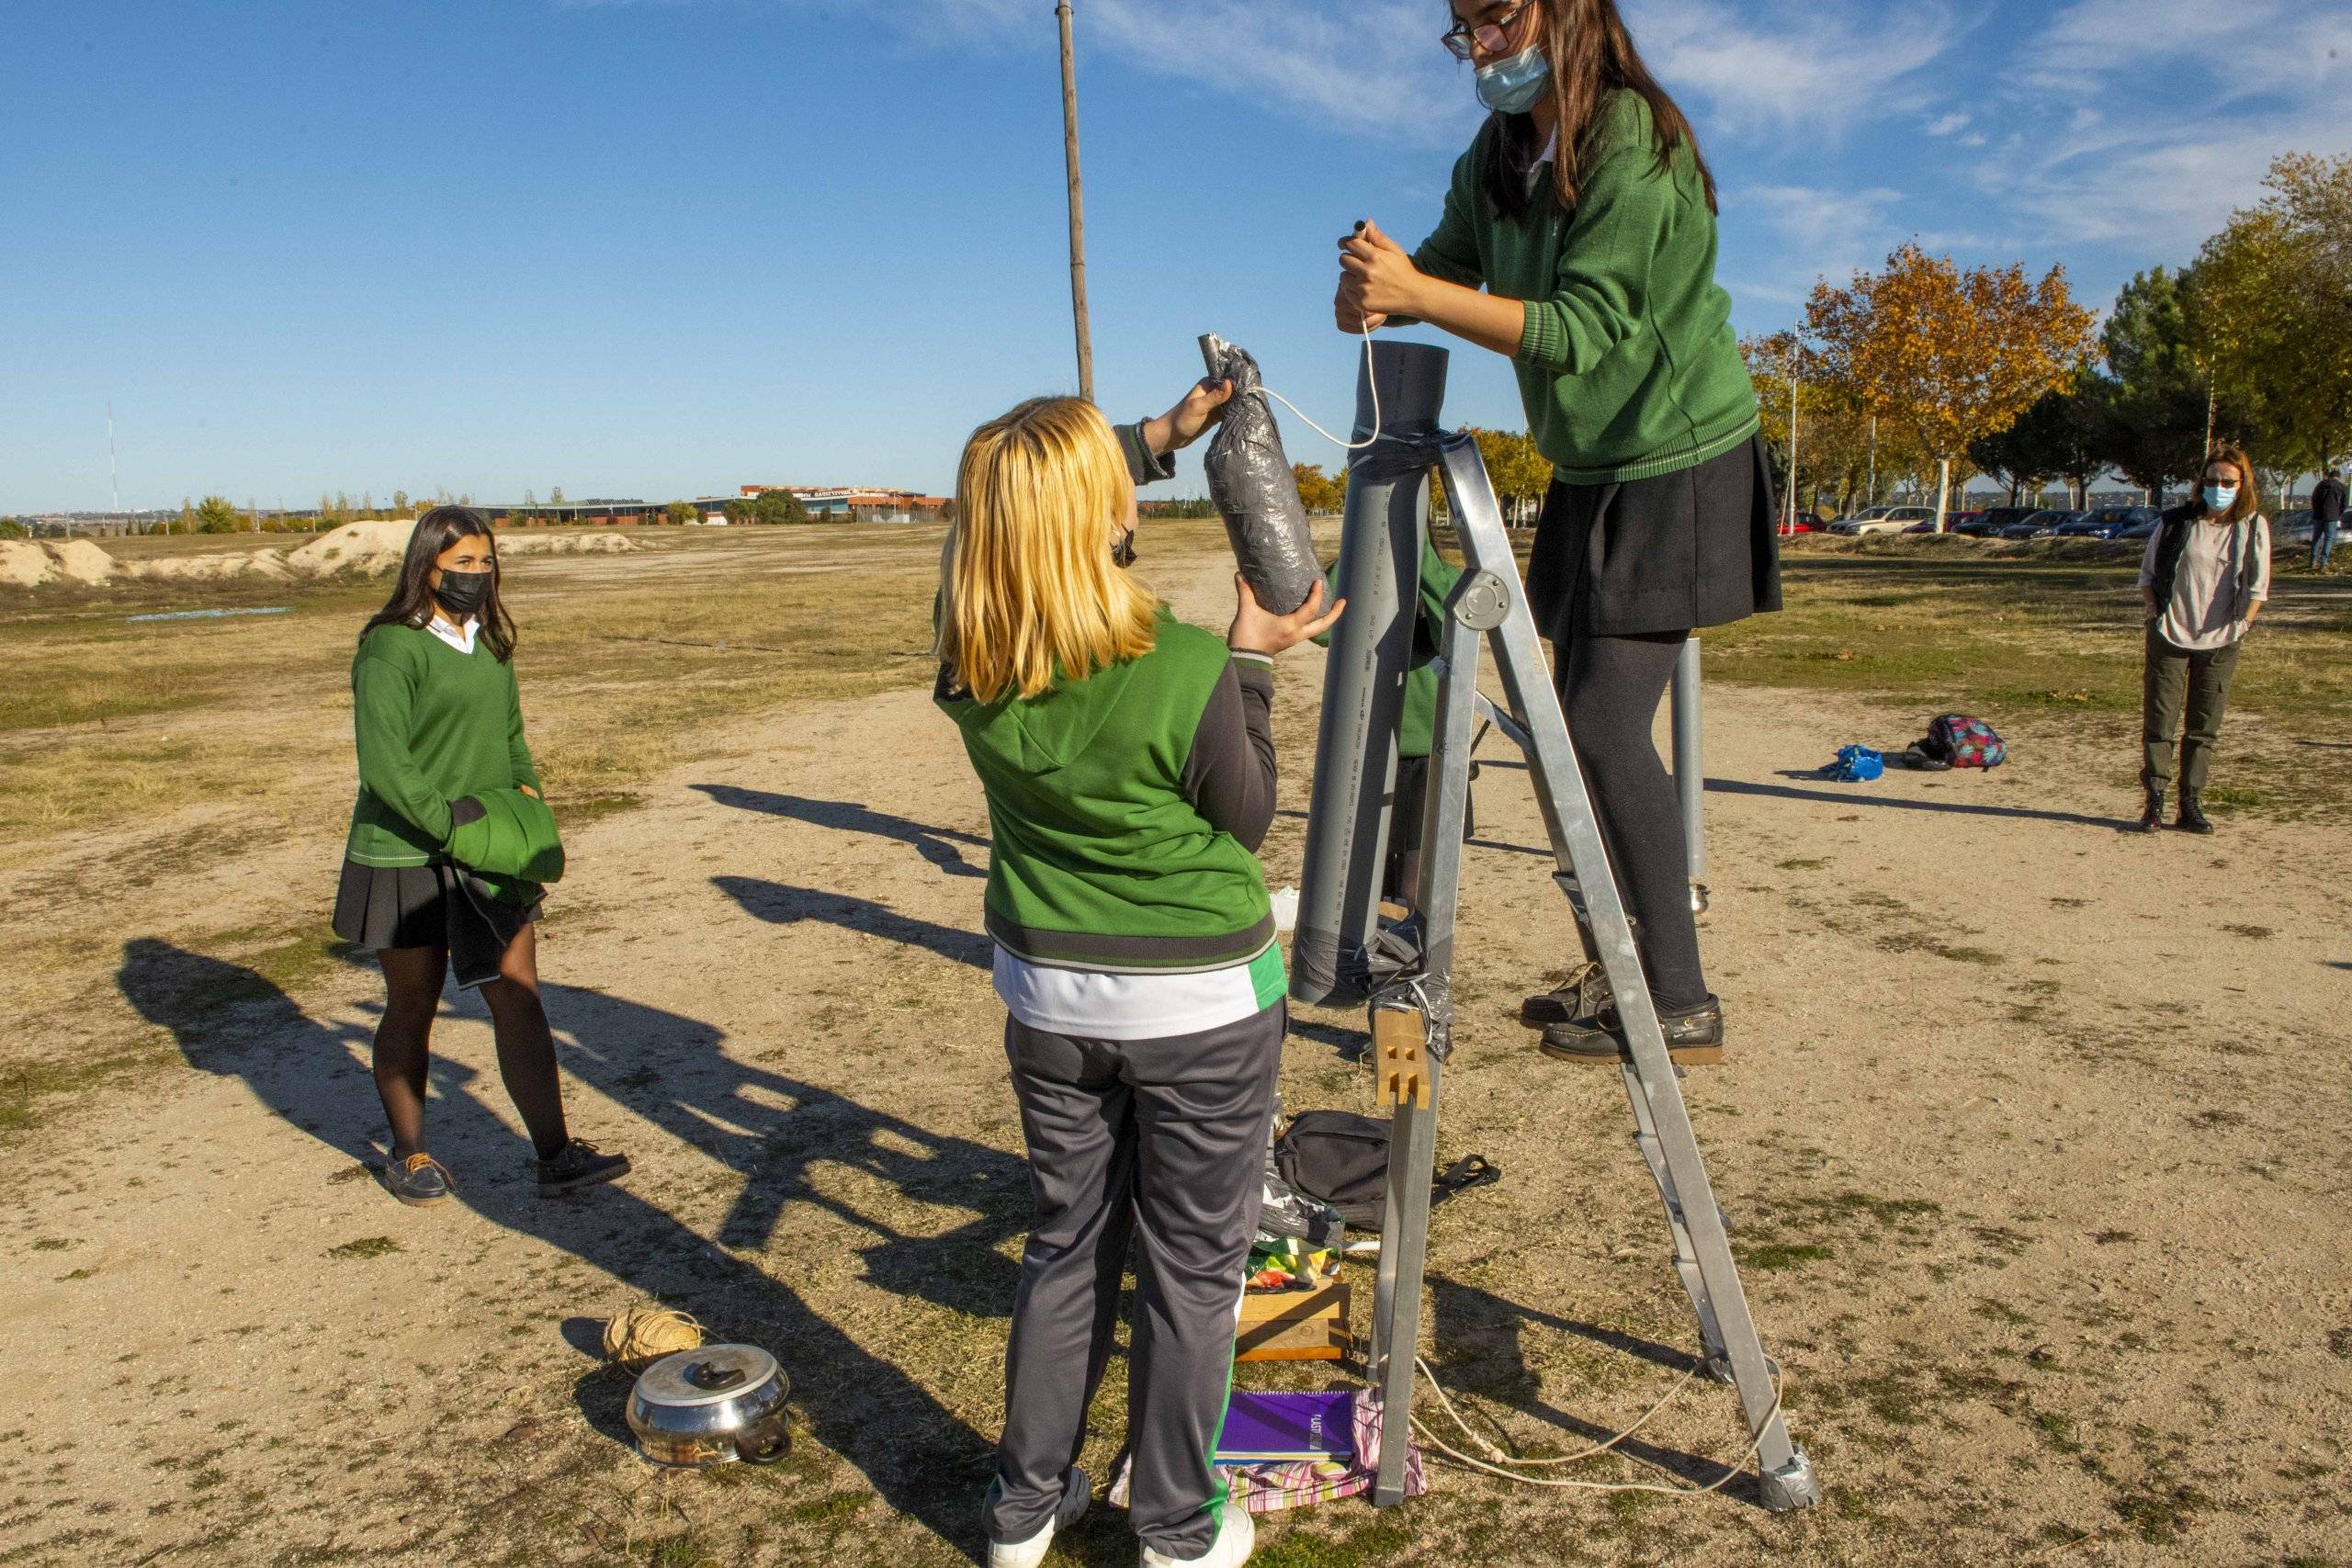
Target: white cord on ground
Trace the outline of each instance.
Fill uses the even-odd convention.
[[[1448,1398],[1426,1362],[1417,1356],[1417,1366],[1437,1393],[1442,1404],[1462,1431],[1499,1462],[1491,1462],[1459,1452],[1436,1437],[1417,1416],[1410,1421],[1411,1427],[1431,1449],[1458,1464],[1521,1484],[1558,1489],[1648,1493],[1670,1496],[1701,1496],[1715,1492],[1740,1473],[1760,1447],[1764,1436],[1781,1411],[1784,1373],[1774,1366],[1774,1397],[1770,1409],[1744,1450],[1726,1466],[1723,1474],[1702,1486],[1668,1485],[1645,1483],[1603,1483],[1524,1474],[1503,1466],[1530,1466],[1572,1462],[1608,1451],[1640,1429],[1694,1374],[1688,1371],[1634,1426],[1579,1454],[1560,1458],[1527,1460],[1503,1455],[1470,1427]]]
[[[1257,390],[1281,403],[1317,434],[1345,450],[1353,451],[1363,449],[1374,445],[1381,437],[1382,418],[1376,378],[1368,374],[1367,378],[1371,387],[1374,422],[1374,432],[1365,441],[1352,443],[1344,441],[1327,431],[1284,397],[1261,384]],[[1371,368],[1373,341],[1370,327],[1362,327],[1367,372]]]

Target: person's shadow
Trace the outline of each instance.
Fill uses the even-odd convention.
[[[718,804],[757,813],[784,817],[822,827],[868,834],[910,845],[922,858],[951,875],[983,878],[987,874],[966,861],[956,844],[989,850],[991,840],[970,833],[928,826],[899,816],[875,811],[860,803],[823,800],[729,785],[706,784],[694,785]]]
[[[1542,1379],[1529,1365],[1521,1339],[1531,1325],[1575,1336],[1650,1363],[1667,1372],[1679,1374],[1698,1367],[1695,1355],[1623,1332],[1569,1319],[1499,1297],[1433,1273],[1428,1279],[1443,1361],[1437,1371],[1450,1384],[1511,1408],[1553,1428],[1564,1449],[1578,1449],[1614,1438],[1615,1430],[1552,1405],[1540,1393]],[[1614,1444],[1616,1450],[1669,1472],[1684,1484],[1703,1485],[1721,1476],[1724,1463],[1649,1442],[1638,1434]],[[1718,1403],[1726,1412],[1724,1430],[1744,1441],[1747,1434],[1736,1396],[1702,1372],[1678,1393],[1677,1402]],[[1759,1501],[1752,1470],[1723,1487],[1726,1494]]]
[[[1027,1183],[1022,1161],[1000,1150],[931,1132],[821,1089],[731,1059],[713,1025],[586,988],[544,985],[549,1014],[571,1040],[565,1067],[746,1179],[716,1242],[684,1225],[628,1180],[568,1200],[541,1200],[523,1173],[529,1149],[492,1111],[477,1070],[435,1057],[429,1112],[434,1148],[459,1173],[458,1199],[490,1221],[575,1255],[641,1293],[689,1310],[724,1335],[774,1349],[794,1380],[794,1403],[818,1441],[863,1472],[887,1505],[968,1551],[978,1543],[978,1496],[993,1470],[993,1447],[904,1369],[862,1345],[777,1279],[729,1251],[764,1245],[788,1202],[802,1201],[872,1238],[859,1252],[876,1285],[969,1314],[1009,1313],[1015,1269],[996,1247],[1026,1226]],[[371,1030],[314,1021],[275,984],[250,969],[144,937],[126,942],[117,981],[141,1016],[170,1029],[191,1066],[243,1081],[260,1103],[345,1155],[370,1158],[382,1116],[366,1062]],[[862,1210],[810,1179],[818,1164],[848,1168],[926,1206],[966,1209],[971,1217],[944,1234],[920,1236]],[[582,1411],[600,1430],[623,1438],[620,1382],[594,1376],[582,1381]]]

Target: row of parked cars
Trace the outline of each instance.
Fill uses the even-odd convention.
[[[2108,540],[2145,538],[2158,529],[2161,510],[2145,504],[2078,510],[2003,506],[1947,513],[1946,531],[1966,536],[2022,540],[2055,537]],[[1799,532],[1824,531],[1845,535],[1934,533],[1936,510],[1931,506],[1895,505],[1869,508],[1854,516],[1824,525],[1799,518]],[[2312,532],[2310,509],[2301,508],[2279,514],[2272,528],[2273,544],[2309,542]]]

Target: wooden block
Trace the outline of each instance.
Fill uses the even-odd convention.
[[[1424,1066],[1425,1025],[1419,1011],[1379,1007],[1372,1010],[1371,1021],[1376,1075],[1376,1101],[1385,1107],[1410,1104],[1420,1110],[1429,1106],[1429,1087]]]
[[[1237,1361],[1340,1359],[1352,1346],[1348,1324],[1349,1283],[1336,1280],[1314,1290],[1245,1293],[1235,1338]]]

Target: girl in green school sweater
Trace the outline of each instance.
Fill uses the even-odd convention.
[[[1756,400],[1729,322],[1730,299],[1716,283],[1716,188],[1689,122],[1644,65],[1613,0],[1453,0],[1443,45],[1476,69],[1476,94],[1493,113],[1455,167],[1438,229],[1410,254],[1369,222],[1343,242],[1336,320],[1348,332],[1423,321],[1512,360],[1532,436],[1555,468],[1531,555],[1525,590],[1540,632],[1551,640],[1564,711],[1634,928],[1646,980],[1677,1061],[1720,1060],[1724,1012],[1702,974],[1677,796],[1651,740],[1652,721],[1690,632],[1780,607],[1777,545]],[[1614,1063],[1624,1046],[1614,1008],[1582,1013],[1574,988],[1528,999],[1523,1017],[1544,1029],[1544,1052],[1572,1061]]]
[[[359,782],[333,924],[339,937],[376,953],[387,981],[387,1004],[374,1039],[373,1073],[390,1128],[391,1156],[383,1177],[393,1196],[413,1206],[445,1201],[455,1191],[452,1174],[424,1148],[424,1112],[430,1032],[455,946],[461,986],[478,984],[492,1016],[500,1073],[536,1147],[540,1194],[548,1196],[610,1180],[628,1170],[628,1159],[568,1135],[550,1032],[538,995],[534,933],[540,905],[527,884],[519,907],[469,892],[448,850],[458,829],[484,816],[479,795],[514,788],[537,797],[540,782],[526,741],[511,658],[516,631],[500,598],[497,552],[487,520],[466,506],[439,506],[424,513],[410,536],[396,590],[363,631],[351,670]]]

